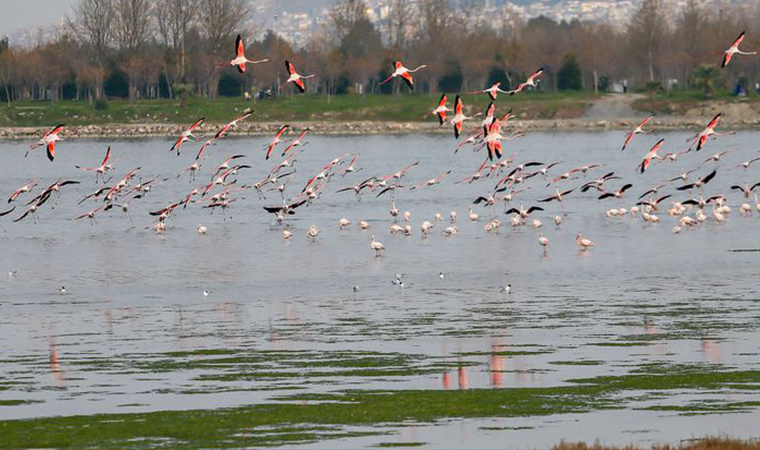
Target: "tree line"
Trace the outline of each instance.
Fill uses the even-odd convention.
[[[309,92],[332,95],[344,93],[393,93],[407,88],[399,83],[377,85],[392,72],[392,61],[401,60],[408,66],[429,65],[415,75],[416,90],[426,93],[478,91],[499,80],[503,88],[514,87],[525,75],[543,66],[541,90],[607,91],[613,82],[625,80],[629,86],[651,89],[717,89],[740,82],[748,91],[759,78],[760,58],[746,57],[727,69],[717,70],[723,52],[743,29],[749,32],[743,46],[752,51],[760,46],[760,39],[755,38],[750,24],[760,17],[760,4],[734,4],[707,9],[700,0],[689,0],[674,14],[668,14],[661,0],[643,0],[627,25],[621,29],[605,23],[574,21],[560,23],[545,17],[524,20],[505,9],[495,14],[483,15],[483,0],[468,0],[453,9],[447,0],[388,0],[386,17],[373,23],[362,0],[338,0],[301,47],[295,48],[274,29],[264,30],[255,17],[247,0],[78,0],[55,38],[26,48],[10,47],[7,40],[0,42],[0,96],[4,101],[73,99],[93,101],[108,96],[133,99],[197,95],[213,99],[220,95],[235,96],[261,89],[276,92],[287,77],[283,60],[293,60],[301,73],[318,75],[307,84]],[[237,34],[243,35],[250,59],[270,58],[271,62],[255,66],[244,75],[229,67]]]

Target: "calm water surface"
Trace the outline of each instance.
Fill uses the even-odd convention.
[[[760,248],[760,218],[737,214],[744,197],[728,185],[760,182],[760,163],[746,171],[729,168],[756,155],[757,132],[745,132],[711,143],[705,151],[655,165],[643,176],[635,171],[641,157],[659,136],[640,136],[621,154],[622,132],[601,133],[534,133],[509,145],[516,161],[563,161],[552,173],[558,174],[582,164],[603,163],[605,167],[560,185],[571,188],[611,170],[635,185],[624,200],[597,201],[597,191],[571,194],[563,204],[550,203],[537,215],[551,244],[544,258],[532,226],[510,227],[502,203],[493,208],[475,207],[482,220],[470,223],[466,211],[474,198],[490,191],[497,179],[454,184],[477,170],[483,156],[466,149],[454,155],[451,136],[312,137],[301,151],[288,192],[293,195],[330,160],[346,153],[359,153],[360,173],[333,177],[319,200],[287,221],[294,238],[283,242],[280,227],[260,207],[281,201],[275,192],[264,201],[253,191],[239,192],[227,218],[194,205],[174,215],[164,236],[153,233],[147,212],[181,199],[229,155],[243,152],[254,169],[240,172],[238,184],[257,182],[279,159],[263,161],[264,138],[225,139],[212,149],[197,182],[174,178],[192,162],[196,148],[190,145],[179,158],[168,152],[169,140],[70,140],[59,144],[57,161],[49,163],[41,150],[24,159],[25,141],[0,141],[0,194],[5,196],[34,177],[44,186],[60,178],[80,180],[40,210],[38,222],[11,223],[23,206],[0,222],[0,382],[14,381],[0,392],[0,419],[226,407],[274,401],[283,394],[337,392],[349,389],[462,389],[560,386],[572,379],[626,374],[650,362],[757,371],[760,311],[760,254],[730,250]],[[760,401],[756,390],[669,390],[667,397],[640,401],[623,410],[512,419],[471,419],[388,427],[392,435],[313,443],[309,447],[357,447],[392,441],[420,441],[439,448],[468,446],[497,448],[552,445],[563,439],[617,443],[671,441],[721,432],[750,437],[760,416],[757,409],[691,416],[642,407],[700,401]],[[718,164],[718,176],[704,189],[704,195],[726,194],[733,211],[724,224],[709,221],[675,236],[670,230],[677,220],[661,211],[661,224],[645,224],[639,217],[605,218],[606,208],[631,206],[642,192],[699,164],[704,158],[724,148],[737,149]],[[138,178],[170,177],[131,205],[132,223],[116,209],[99,215],[97,225],[71,219],[99,205],[96,201],[75,204],[96,188],[93,174],[79,172],[74,165],[97,166],[109,144],[114,148],[116,178],[141,165]],[[366,195],[358,203],[352,193],[334,193],[371,175],[389,174],[414,161],[420,161],[403,182],[415,184],[452,169],[450,177],[436,187],[396,193],[396,207],[412,214],[413,236],[390,235],[389,198]],[[409,373],[352,376],[329,362],[363,352],[374,357],[403,358]],[[190,357],[187,367],[169,364],[174,354],[217,349],[244,356],[270,350],[274,357],[246,367],[202,365],[203,356]],[[459,235],[443,237],[441,222],[427,238],[420,237],[419,224],[452,210],[459,212]],[[554,191],[540,175],[513,202],[530,204]],[[686,134],[666,132],[666,151],[684,150]],[[597,243],[591,251],[579,252],[574,239],[579,231]],[[387,246],[385,256],[376,259],[369,245],[372,233]],[[483,231],[489,217],[498,217],[504,224],[496,234]],[[396,273],[403,273],[408,286],[403,290],[390,283]],[[313,243],[305,235],[311,224],[323,230]],[[354,223],[341,232],[336,221],[344,216]],[[240,372],[266,372],[269,376],[240,377]],[[369,220],[372,229],[360,232],[358,221]],[[209,226],[206,237],[196,234],[198,224]],[[499,293],[505,283],[512,283],[512,295]],[[707,174],[716,163],[708,163],[697,174]],[[557,214],[565,220],[558,228],[551,219]],[[616,345],[634,340],[642,345]]]

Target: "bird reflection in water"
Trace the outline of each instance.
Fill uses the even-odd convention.
[[[65,380],[65,375],[63,370],[60,364],[59,359],[58,346],[56,338],[51,338],[49,342],[49,364],[52,377],[57,383],[62,384]]]
[[[489,360],[489,369],[491,382],[491,386],[495,388],[500,388],[503,384],[503,378],[505,358],[504,356],[498,354],[499,349],[505,346],[497,339],[492,342]]]

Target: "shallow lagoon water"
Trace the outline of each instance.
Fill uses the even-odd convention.
[[[746,132],[711,143],[705,151],[655,165],[642,175],[634,171],[641,157],[660,136],[638,136],[626,153],[620,153],[621,132],[602,133],[533,133],[508,145],[517,162],[562,160],[555,175],[582,164],[603,163],[605,167],[561,185],[573,187],[611,170],[625,179],[608,183],[610,189],[631,181],[635,185],[624,200],[597,201],[597,193],[571,194],[562,205],[550,202],[545,213],[536,213],[551,244],[544,258],[532,226],[510,227],[503,207],[477,208],[481,221],[467,220],[468,205],[497,182],[493,177],[467,185],[454,183],[476,171],[484,156],[465,149],[456,154],[451,136],[311,137],[301,149],[289,192],[293,194],[328,161],[345,153],[358,153],[361,172],[331,179],[322,197],[287,221],[294,238],[282,241],[281,228],[260,207],[281,202],[276,192],[263,201],[253,190],[239,193],[227,219],[194,205],[172,217],[165,236],[150,231],[148,212],[178,200],[209,177],[210,170],[232,153],[244,153],[254,169],[240,172],[239,183],[255,183],[279,160],[263,161],[263,138],[229,138],[212,148],[197,182],[173,178],[193,161],[195,147],[189,147],[179,158],[168,152],[169,140],[72,140],[59,144],[57,161],[50,164],[40,150],[24,159],[25,141],[0,142],[0,173],[6,196],[33,177],[48,185],[58,178],[82,180],[82,185],[64,187],[54,209],[44,206],[38,222],[10,223],[19,213],[0,219],[0,273],[19,272],[0,281],[0,419],[218,408],[293,401],[290,396],[366,391],[544,388],[575,385],[577,379],[650,373],[757,371],[760,253],[730,251],[760,248],[760,218],[738,216],[743,196],[727,186],[760,181],[760,167],[728,170],[758,153],[753,147],[760,133]],[[476,418],[366,425],[345,429],[382,433],[334,440],[327,435],[295,442],[314,447],[352,447],[421,441],[432,447],[516,447],[553,445],[561,439],[626,443],[669,442],[722,432],[741,437],[754,436],[760,376],[746,384],[714,384],[711,388],[629,389],[615,408],[536,417]],[[607,208],[631,206],[640,193],[699,164],[707,156],[725,148],[736,149],[719,163],[718,175],[704,190],[705,195],[726,194],[734,211],[723,225],[710,221],[673,236],[674,219],[661,212],[662,224],[648,225],[639,218],[605,218]],[[97,206],[97,202],[75,203],[95,189],[94,175],[80,173],[73,165],[97,166],[108,144],[114,148],[117,178],[138,165],[143,178],[170,177],[141,199],[130,202],[133,225],[118,210],[99,215],[97,225],[70,219]],[[453,173],[438,187],[396,192],[396,207],[412,212],[413,236],[390,235],[389,198],[334,193],[371,175],[389,174],[414,161],[420,161],[403,182],[416,184],[453,168]],[[420,221],[457,210],[459,235],[444,238],[441,222],[426,239],[419,236]],[[554,192],[539,175],[514,202],[529,204]],[[684,150],[686,133],[665,133],[665,151]],[[597,243],[589,252],[578,252],[574,236],[580,231]],[[372,233],[387,246],[386,255],[377,259],[368,247]],[[488,234],[482,228],[491,216],[502,219],[500,232]],[[310,224],[323,229],[314,243],[305,238]],[[390,283],[396,273],[404,273],[407,287],[402,290]],[[350,229],[338,231],[339,217],[352,219]],[[209,226],[209,235],[197,236],[197,225]],[[505,283],[512,283],[512,295],[498,292]],[[372,229],[361,232],[357,223],[368,220]],[[706,175],[715,163],[708,163],[697,173]],[[564,216],[560,228],[551,221],[555,215]]]

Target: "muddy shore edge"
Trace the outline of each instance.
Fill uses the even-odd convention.
[[[291,124],[291,132],[298,132],[308,127],[311,134],[318,135],[414,134],[452,133],[449,126],[439,127],[437,123],[421,122],[381,122],[367,121],[345,122],[303,122]],[[114,124],[110,125],[79,125],[67,126],[64,134],[65,138],[122,138],[173,137],[179,135],[187,126],[180,124]],[[516,131],[584,131],[629,130],[634,128],[640,118],[603,120],[573,119],[510,121],[508,129]],[[686,130],[699,131],[712,117],[703,118],[668,118],[656,119],[650,123],[651,130]],[[274,134],[282,124],[274,122],[252,122],[242,124],[229,134],[235,136],[258,136]],[[27,139],[39,137],[48,127],[0,127],[0,139]],[[760,129],[760,117],[751,119],[733,120],[725,117],[720,127],[725,130],[753,130]],[[220,124],[205,124],[198,135],[211,137],[218,129]]]

